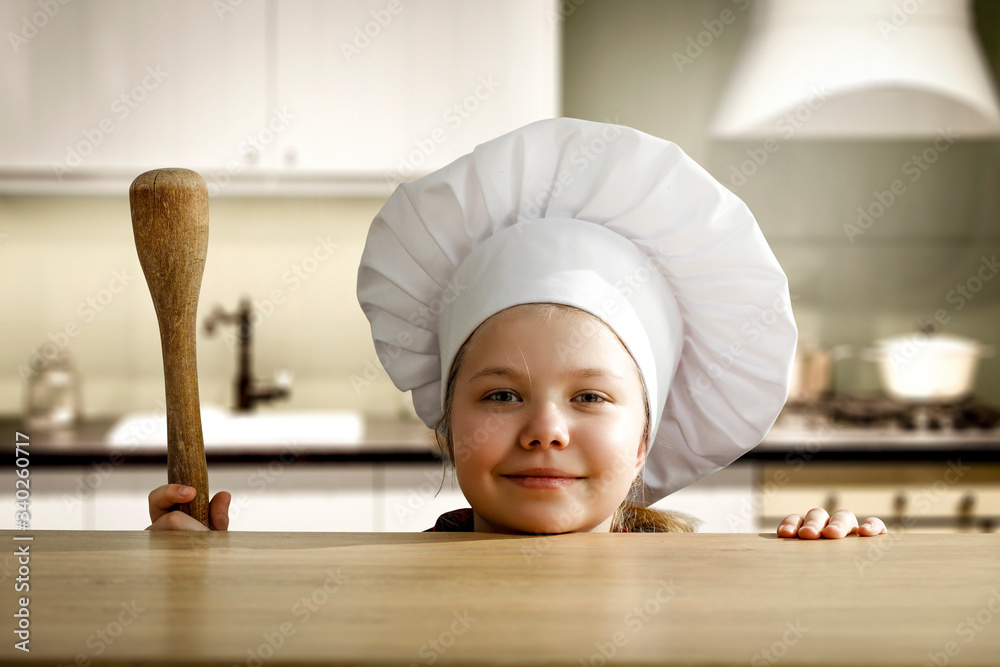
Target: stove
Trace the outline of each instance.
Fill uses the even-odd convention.
[[[1000,410],[972,399],[949,403],[908,403],[885,398],[863,398],[841,397],[832,399],[817,406],[820,412],[826,415],[834,423],[868,428],[899,429],[907,431],[938,431],[995,430],[1000,422]]]
[[[959,445],[1000,447],[1000,409],[973,398],[947,403],[925,403],[905,402],[883,397],[836,396],[809,403],[788,402],[762,444],[782,444],[807,438],[818,439],[826,445],[869,443],[879,446],[890,444],[924,447]]]

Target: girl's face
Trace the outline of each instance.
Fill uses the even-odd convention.
[[[456,374],[450,414],[453,454],[459,484],[473,508],[476,532],[524,532],[528,533],[609,532],[612,516],[627,494],[645,459],[644,435],[646,414],[643,390],[636,365],[618,338],[603,322],[584,312],[566,307],[527,305],[504,310],[486,321],[470,338]]]

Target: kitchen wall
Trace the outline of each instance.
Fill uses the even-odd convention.
[[[118,414],[122,411],[153,408],[164,394],[157,325],[148,289],[136,256],[127,193],[120,197],[0,197],[0,315],[4,341],[0,351],[0,413],[20,412],[25,384],[16,369],[28,372],[31,352],[47,344],[46,353],[56,345],[67,348],[82,376],[84,410],[89,416]],[[293,375],[292,398],[284,406],[297,409],[341,407],[394,415],[403,403],[398,391],[373,369],[377,364],[365,319],[354,296],[355,277],[368,225],[380,208],[382,200],[315,198],[219,198],[211,200],[209,247],[198,312],[203,319],[216,303],[234,310],[241,295],[250,295],[255,303],[254,365],[258,376],[266,378],[279,368],[289,369]],[[224,327],[212,338],[199,331],[198,356],[202,402],[229,405],[232,400],[231,381],[237,366],[232,327]]]
[[[986,259],[990,278],[999,271],[994,258],[1000,251],[1000,142],[977,140],[940,141],[936,150],[933,139],[917,141],[808,141],[779,135],[776,150],[763,151],[763,142],[713,141],[706,132],[750,21],[744,0],[717,0],[682,2],[586,0],[566,16],[564,114],[596,120],[611,119],[674,141],[749,204],[786,273],[802,338],[821,345],[852,344],[856,352],[877,338],[908,333],[943,309],[947,321],[941,330],[1000,346],[1000,278],[979,283],[977,274]],[[876,367],[856,355],[836,365],[836,390],[859,394],[879,391]],[[995,73],[1000,67],[1000,9],[991,2],[975,4],[980,31]],[[975,390],[982,399],[1000,403],[1000,361],[984,359]],[[895,179],[906,188],[873,219],[859,222],[859,208],[877,213]],[[934,162],[922,169],[912,158],[932,148]],[[727,9],[734,17],[728,25],[719,20]],[[965,298],[958,289],[970,281]]]
[[[1000,250],[1000,142],[955,140],[925,171],[913,172],[912,156],[934,145],[929,141],[820,142],[783,139],[761,165],[747,161],[759,153],[760,143],[711,141],[706,130],[749,22],[742,3],[725,0],[565,0],[563,114],[596,120],[613,120],[673,140],[748,203],[788,275],[802,337],[824,345],[848,343],[860,348],[879,337],[909,332],[940,309],[950,318],[943,330],[1000,345],[1000,280],[988,281],[966,299],[954,291]],[[119,197],[0,196],[0,413],[20,413],[32,354],[65,346],[81,373],[85,414],[93,416],[154,407],[163,394],[158,334],[150,297],[136,258],[126,193]],[[212,200],[210,246],[201,295],[202,317],[217,303],[231,309],[243,293],[254,297],[258,314],[254,366],[260,377],[285,367],[293,373],[293,396],[284,406],[298,409],[342,407],[391,416],[405,411],[404,402],[377,364],[365,319],[354,296],[356,270],[368,224],[381,205],[382,199],[218,197]],[[215,337],[199,334],[199,365],[203,402],[229,404],[235,360],[231,328]],[[853,357],[837,366],[836,389],[854,394],[878,390],[873,364]],[[844,230],[898,178],[907,188],[860,236]],[[976,388],[981,398],[1000,404],[1000,361],[985,359]],[[996,12],[981,2],[982,31],[996,71],[1000,24]],[[699,51],[684,51],[727,8],[737,17]]]

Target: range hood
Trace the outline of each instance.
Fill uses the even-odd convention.
[[[751,23],[744,47],[713,121],[711,134],[718,139],[781,138],[930,138],[944,132],[963,138],[1000,137],[1000,107],[993,79],[973,29],[969,0],[753,0]]]

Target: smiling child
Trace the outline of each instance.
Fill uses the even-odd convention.
[[[358,299],[370,323],[378,357],[398,389],[410,391],[417,414],[435,432],[471,507],[442,515],[432,530],[541,534],[576,532],[691,531],[690,517],[648,509],[648,505],[722,468],[758,444],[774,422],[786,399],[797,335],[786,278],[747,207],[672,143],[623,126],[559,118],[535,122],[484,144],[440,170],[396,188],[371,225],[358,274]],[[779,526],[778,536],[810,538],[885,533],[884,523],[871,517],[860,526],[852,512],[812,510],[804,518],[792,514]],[[187,499],[176,485],[165,485],[150,494],[151,528],[205,529],[170,506]],[[225,529],[229,497],[224,491],[212,500],[212,528]]]

